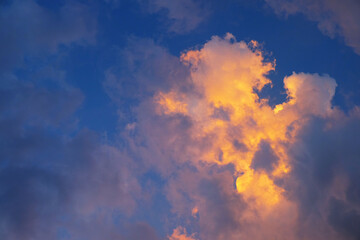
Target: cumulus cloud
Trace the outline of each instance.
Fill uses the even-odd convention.
[[[261,99],[256,93],[272,81],[267,76],[275,67],[274,62],[266,62],[255,41],[248,43],[238,41],[230,33],[223,38],[214,37],[199,49],[184,52],[179,59],[170,56],[145,58],[137,64],[142,68],[134,68],[129,76],[145,76],[133,80],[144,85],[154,76],[164,76],[161,84],[147,92],[147,96],[132,108],[136,118],[136,126],[130,130],[126,129],[129,147],[148,168],[155,169],[165,183],[163,190],[177,220],[172,220],[167,228],[172,229],[168,239],[263,239],[271,237],[278,239],[333,239],[356,239],[357,231],[349,222],[358,220],[357,195],[356,184],[351,184],[348,178],[358,176],[358,171],[346,172],[357,164],[357,157],[349,157],[339,174],[333,174],[342,160],[341,154],[356,156],[355,147],[346,143],[357,140],[356,134],[347,134],[346,129],[355,127],[358,118],[355,109],[353,115],[347,116],[331,104],[337,84],[334,79],[326,75],[303,73],[294,73],[284,78],[284,84],[288,97],[286,101],[272,108],[266,99]],[[174,72],[181,61],[186,72],[182,76],[185,80],[182,85],[166,74],[151,75],[158,72],[156,62],[171,59],[172,64],[161,65],[162,72]],[[332,141],[328,134],[333,131],[344,134],[342,140],[349,149],[335,148],[336,142],[317,141],[314,136]],[[154,52],[149,56],[158,56],[164,49],[153,46]],[[325,153],[327,148],[336,149],[338,155]],[[151,74],[141,75],[141,70]],[[122,83],[118,79],[114,86]],[[324,146],[316,146],[315,141]],[[331,163],[326,163],[331,156]],[[334,165],[329,171],[329,164]],[[145,47],[144,52],[150,52]]]
[[[330,103],[335,93],[336,83],[330,76],[306,73],[294,73],[284,78],[284,86],[289,98],[283,103],[271,108],[267,99],[261,99],[256,93],[272,81],[266,76],[275,68],[274,62],[266,62],[255,41],[248,43],[237,41],[233,35],[227,34],[224,38],[214,37],[198,49],[185,51],[179,59],[150,40],[130,39],[128,48],[120,52],[122,63],[107,70],[104,86],[113,100],[121,107],[125,102],[129,103],[132,116],[119,134],[120,145],[110,145],[89,130],[78,131],[74,114],[83,100],[83,94],[77,89],[61,84],[54,89],[18,79],[17,75],[7,75],[1,88],[0,109],[0,127],[5,133],[1,138],[1,182],[0,207],[3,213],[0,219],[1,237],[11,239],[26,238],[49,239],[53,238],[122,239],[151,239],[188,240],[203,239],[216,240],[277,238],[282,239],[355,239],[359,236],[355,225],[359,218],[359,200],[357,157],[359,110],[355,109],[348,116]],[[152,220],[161,221],[162,232]],[[162,211],[152,207],[162,202]]]
[[[229,34],[223,39],[216,37],[204,45],[203,49],[185,52],[181,58],[184,63],[189,65],[191,69],[191,78],[195,86],[196,94],[192,92],[184,93],[178,92],[176,88],[167,93],[162,93],[162,97],[167,100],[156,100],[160,106],[159,113],[168,116],[183,116],[188,118],[191,124],[187,132],[190,144],[183,151],[192,153],[189,160],[198,168],[203,168],[201,164],[221,166],[234,166],[222,177],[220,182],[212,180],[206,182],[206,174],[197,188],[191,192],[190,197],[196,193],[205,193],[197,198],[201,232],[202,238],[225,239],[235,239],[242,236],[247,238],[260,239],[277,226],[269,227],[271,212],[281,212],[287,207],[290,212],[293,208],[282,195],[283,190],[274,184],[272,178],[280,176],[288,171],[287,163],[282,144],[287,140],[287,128],[294,120],[287,112],[279,116],[265,102],[260,100],[253,89],[260,89],[271,81],[265,75],[275,68],[272,62],[264,62],[261,52],[251,48],[257,44],[253,42],[250,46],[244,42],[237,42],[233,35]],[[262,139],[269,139],[274,149],[276,155],[282,156],[276,165],[274,171],[269,174],[262,171],[255,171],[251,167],[252,160]],[[244,222],[262,222],[263,230],[258,233],[247,228],[241,228]],[[227,109],[228,118],[214,117],[214,109]],[[244,145],[244,151],[239,150],[234,141]],[[276,133],[273,125],[278,123]],[[217,203],[211,203],[216,200],[215,195],[219,198]],[[178,183],[184,187],[190,184]],[[259,217],[255,212],[262,212]],[[236,189],[232,187],[235,181]],[[216,179],[215,175],[211,176]]]
[[[288,96],[285,102],[273,107],[256,93],[271,82],[267,75],[275,69],[275,63],[266,61],[256,42],[237,41],[230,33],[223,38],[216,36],[197,49],[183,52],[180,57],[173,56],[163,47],[148,39],[129,38],[128,47],[119,52],[121,60],[105,72],[104,87],[109,95],[118,105],[124,126],[112,145],[90,130],[82,129],[77,125],[76,113],[85,98],[81,91],[60,81],[54,81],[49,87],[8,72],[26,55],[41,52],[42,45],[47,53],[57,52],[58,46],[92,40],[96,28],[86,7],[79,5],[69,12],[66,3],[60,12],[50,11],[33,1],[25,1],[23,5],[16,1],[2,8],[1,16],[8,25],[3,27],[16,33],[14,47],[20,42],[18,35],[27,39],[28,43],[15,50],[11,48],[3,55],[15,56],[10,65],[5,65],[0,88],[0,151],[0,238],[9,239],[148,239],[191,240],[204,239],[215,240],[250,239],[359,239],[357,225],[359,218],[359,172],[358,161],[359,111],[356,107],[348,116],[330,103],[335,93],[336,83],[331,76],[307,73],[294,73],[284,78],[284,86]],[[177,2],[154,1],[149,3],[155,12],[166,10],[165,14],[173,20],[172,31],[185,32],[200,24],[202,19],[186,17],[187,9],[176,6]],[[21,22],[31,17],[26,26],[36,35],[25,34],[15,26],[14,13],[19,14]],[[200,14],[197,3],[187,0],[191,13]],[[21,6],[28,6],[27,16]],[[11,40],[0,37],[4,43]],[[63,29],[55,26],[68,26]]]
[[[319,29],[325,34],[331,37],[338,35],[342,36],[348,46],[352,47],[357,54],[360,54],[360,18],[359,14],[360,8],[360,3],[356,0],[315,0],[317,1],[309,0],[297,0],[293,1],[283,0],[265,0],[278,14],[293,15],[291,14],[301,13],[311,20],[318,22]]]

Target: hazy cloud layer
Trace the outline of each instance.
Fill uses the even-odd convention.
[[[88,6],[74,2],[68,2],[56,11],[50,10],[40,5],[36,1],[30,0],[16,0],[14,1],[5,2],[0,4],[0,70],[11,70],[14,65],[22,62],[25,54],[42,54],[56,51],[59,45],[67,45],[73,43],[78,43],[95,42],[96,24],[97,24],[95,14]]]
[[[207,18],[210,13],[210,10],[208,6],[208,2],[205,2],[197,0],[175,0],[171,1],[163,0],[138,0],[146,7],[148,12],[153,13],[157,13],[161,16],[164,16],[167,20],[167,27],[170,32],[181,34],[187,33],[195,29]]]
[[[7,84],[0,87],[1,96],[0,103],[0,128],[2,133],[0,139],[1,166],[0,170],[1,182],[0,207],[1,211],[0,220],[0,238],[5,239],[53,239],[61,232],[68,234],[74,238],[88,236],[88,239],[98,239],[107,234],[120,234],[111,227],[111,218],[106,220],[112,213],[111,209],[117,209],[127,214],[133,212],[136,204],[134,199],[141,189],[131,171],[132,162],[116,148],[103,144],[97,134],[87,130],[78,131],[76,125],[76,119],[73,114],[82,102],[83,96],[79,90],[62,88],[50,89],[38,86],[34,83],[24,82],[13,77],[6,80]],[[87,230],[85,236],[83,229],[92,229],[93,224],[97,224],[98,229],[92,234]]]
[[[343,37],[346,44],[354,49],[355,52],[360,55],[360,2],[356,0],[297,0],[293,1],[283,0],[265,0],[278,14],[293,15],[291,14],[301,13],[311,20],[318,22],[319,29],[325,34],[333,38],[334,36],[339,35]]]
[[[0,4],[1,53],[0,68],[0,139],[0,238],[9,240],[26,239],[42,239],[128,239],[140,230],[148,233],[155,231],[148,225],[134,222],[121,231],[119,226],[115,226],[112,216],[116,210],[127,216],[133,212],[137,205],[135,200],[140,193],[141,189],[133,173],[136,164],[117,148],[108,144],[102,140],[99,134],[79,127],[76,113],[84,100],[84,93],[67,83],[66,72],[51,66],[38,66],[32,61],[33,57],[46,61],[49,54],[59,54],[59,47],[70,47],[74,44],[83,44],[95,41],[96,22],[88,6],[73,2],[64,4],[60,10],[51,10],[33,1],[10,1]],[[20,74],[13,70],[21,64],[24,70]]]

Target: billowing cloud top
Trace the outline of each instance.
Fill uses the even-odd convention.
[[[256,48],[257,42],[252,41],[248,44],[236,40],[231,34],[227,34],[224,39],[215,36],[199,50],[193,50],[183,53],[181,57],[182,62],[190,67],[190,77],[194,85],[194,90],[185,92],[175,87],[167,92],[156,93],[154,100],[157,105],[156,111],[160,116],[171,117],[170,124],[178,124],[178,119],[186,119],[190,122],[181,132],[167,133],[168,139],[173,139],[171,143],[166,143],[166,149],[175,149],[183,145],[181,156],[173,156],[178,162],[188,161],[199,171],[197,178],[203,178],[202,174],[214,174],[207,172],[215,166],[234,166],[230,177],[220,177],[221,184],[230,187],[235,180],[236,192],[223,186],[218,186],[216,191],[225,192],[230,195],[220,202],[232,212],[224,218],[233,223],[234,227],[217,229],[218,222],[217,216],[209,217],[210,212],[219,207],[208,205],[208,196],[189,194],[199,219],[201,228],[200,239],[237,239],[241,237],[248,239],[264,239],[267,235],[279,239],[301,239],[297,234],[300,214],[296,199],[289,198],[289,191],[284,187],[290,180],[295,169],[293,165],[295,160],[289,154],[289,149],[295,146],[300,132],[313,118],[330,119],[338,115],[337,110],[332,108],[331,101],[334,95],[336,86],[335,80],[328,76],[321,76],[317,74],[295,73],[284,79],[284,85],[287,90],[288,101],[271,108],[266,99],[260,99],[256,92],[272,82],[265,76],[274,69],[274,63],[264,61],[261,51]],[[214,190],[204,190],[201,181],[197,187],[189,186],[186,179],[179,179],[174,184],[178,191],[200,192]],[[171,188],[170,192],[175,205],[180,201]],[[337,239],[336,232],[323,232],[331,239]],[[232,194],[240,196],[232,201],[228,199]],[[216,230],[216,236],[211,237],[212,232]],[[158,145],[165,145],[160,141]]]

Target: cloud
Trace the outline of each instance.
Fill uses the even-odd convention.
[[[98,239],[104,235],[109,239],[119,239],[120,235],[111,217],[114,211],[119,211],[125,215],[129,215],[134,212],[141,189],[133,173],[134,163],[118,149],[103,142],[97,134],[85,129],[79,130],[76,124],[75,112],[79,107],[83,99],[82,93],[77,89],[68,87],[54,86],[50,88],[26,81],[22,81],[13,76],[7,79],[6,84],[0,86],[1,97],[0,102],[0,128],[2,133],[0,139],[0,153],[2,157],[0,161],[0,208],[2,213],[0,219],[0,239],[56,239],[58,234],[69,235],[73,238],[85,237],[89,239]],[[94,225],[98,226],[95,231]]]
[[[171,236],[169,236],[169,240],[193,240],[195,239],[191,236],[188,236],[186,231],[187,230],[181,227],[179,227],[175,229],[174,230]]]
[[[330,204],[330,208],[331,208],[329,217],[328,217],[330,222],[334,227],[336,230],[342,233],[346,236],[350,238],[357,239],[360,237],[360,233],[357,227],[360,223],[360,212],[356,210],[352,209],[347,209],[347,205],[342,202],[338,200],[332,198],[332,202]]]
[[[137,224],[133,226],[130,228],[130,232],[126,239],[131,240],[146,239],[153,240],[157,240],[159,239],[156,232],[155,232],[153,228],[152,228],[146,223],[137,223]]]
[[[284,151],[282,144],[287,140],[287,128],[294,120],[288,114],[288,110],[281,116],[277,115],[267,104],[259,99],[253,89],[260,89],[271,81],[265,75],[275,68],[272,62],[264,62],[261,52],[251,48],[257,44],[248,45],[244,42],[237,42],[233,35],[229,34],[223,39],[214,37],[199,50],[189,51],[183,54],[181,58],[184,63],[191,67],[191,77],[197,93],[189,92],[178,92],[176,87],[167,93],[162,93],[162,97],[167,100],[156,101],[161,107],[159,113],[166,116],[183,116],[188,118],[191,123],[190,128],[186,132],[189,144],[184,148],[183,153],[191,152],[188,160],[197,168],[206,172],[211,170],[201,165],[210,166],[221,166],[232,165],[234,169],[222,177],[221,184],[214,180],[206,180],[205,176],[197,188],[189,193],[189,197],[197,199],[200,224],[200,237],[207,239],[235,239],[241,237],[256,239],[260,239],[269,234],[276,234],[276,229],[280,227],[270,223],[271,213],[293,211],[293,207],[282,194],[282,190],[271,180],[276,176],[280,177],[288,171],[287,160],[285,156],[279,160],[273,171],[268,174],[262,171],[256,171],[251,167],[253,158],[261,141],[268,140],[273,148],[276,155],[282,155]],[[218,108],[228,109],[226,118],[214,117],[214,111]],[[250,221],[258,227],[262,226],[258,233],[242,225],[249,225]],[[242,143],[245,147],[240,150],[234,142]],[[188,192],[184,187],[190,185],[182,182],[182,192]],[[278,124],[276,132],[274,132],[274,124]],[[204,193],[197,198],[192,195]],[[215,175],[209,173],[212,178],[216,179]],[[237,188],[232,188],[235,181]],[[198,186],[194,182],[191,186]]]
[[[275,62],[266,62],[255,40],[249,43],[238,41],[229,33],[223,38],[215,36],[205,44],[196,49],[183,52],[180,58],[172,55],[163,47],[148,39],[129,38],[127,48],[119,52],[120,60],[105,72],[104,88],[117,105],[123,126],[116,140],[111,144],[92,131],[80,128],[77,123],[76,113],[85,98],[80,90],[65,84],[65,80],[53,81],[50,86],[9,73],[26,56],[57,53],[59,46],[94,41],[96,24],[93,20],[92,11],[83,5],[65,4],[60,11],[51,11],[33,1],[15,1],[1,8],[3,28],[13,33],[9,39],[0,37],[0,42],[10,44],[3,56],[9,56],[9,64],[2,64],[0,94],[0,154],[0,211],[0,239],[151,239],[188,240],[203,239],[216,240],[249,239],[331,239],[358,238],[358,231],[355,225],[359,220],[358,148],[359,112],[357,108],[348,116],[330,103],[335,93],[336,83],[331,76],[307,73],[294,73],[284,78],[284,86],[288,95],[287,100],[273,108],[257,94],[264,86],[271,83],[268,74],[275,69]],[[204,13],[197,1],[177,2],[154,1],[149,3],[150,11],[166,15],[170,20],[170,31],[184,33],[195,29],[203,20]],[[52,78],[60,72],[55,71],[45,78]],[[31,34],[24,34],[25,27]]]
[[[318,22],[319,29],[325,34],[333,38],[334,36],[339,35],[343,37],[346,44],[354,49],[355,53],[360,54],[360,17],[358,13],[360,10],[360,3],[356,0],[348,0],[344,1],[338,0],[318,0],[314,1],[306,0],[297,0],[293,1],[281,0],[265,0],[275,11],[278,14],[292,15],[297,13],[301,13],[311,20]]]
[[[161,15],[165,15],[167,19],[167,23],[169,31],[174,33],[181,34],[187,33],[197,28],[207,17],[210,13],[210,11],[205,4],[200,1],[194,0],[176,0],[172,1],[160,0],[148,0],[144,1],[139,1],[147,6],[147,11],[150,13],[157,13]]]
[[[59,10],[53,11],[40,5],[36,1],[28,0],[23,1],[15,0],[8,3],[0,4],[0,49],[1,53],[0,60],[0,70],[10,70],[15,66],[21,62],[26,54],[40,55],[44,53],[55,52],[59,45],[68,45],[72,43],[77,43],[79,44],[93,42],[95,41],[96,27],[96,18],[94,18],[94,14],[88,6],[74,2],[64,4]]]
[[[285,107],[289,110],[292,109],[302,116],[311,115],[320,116],[324,116],[328,115],[332,113],[332,106],[331,101],[335,93],[335,89],[337,86],[335,80],[327,75],[321,76],[318,74],[294,73],[290,76],[284,78],[284,87],[287,91],[287,93],[289,100],[288,102],[281,104],[276,107],[275,111],[279,111]]]
[[[160,89],[168,90],[171,87],[176,84],[185,85],[188,73],[188,71],[185,66],[179,62],[178,58],[172,55],[163,47],[157,44],[152,39],[142,39],[134,37],[129,37],[127,47],[119,51],[119,55],[120,61],[106,71],[106,80],[104,83],[105,88],[110,96],[116,101],[119,96],[124,95],[124,98],[128,98],[139,99],[137,98],[152,96],[154,92]]]
[[[177,85],[185,90],[192,88],[187,80],[189,77],[189,70],[180,62],[178,58],[172,55],[163,47],[157,44],[152,39],[142,39],[134,37],[129,37],[127,47],[118,52],[120,60],[111,67],[105,71],[105,80],[103,84],[105,90],[112,100],[118,104],[119,108],[118,112],[122,121],[126,121],[126,124],[131,123],[135,117],[134,108],[147,99],[151,98],[157,90],[161,89],[165,90],[169,90],[172,86]]]
[[[96,23],[91,10],[87,6],[76,3],[66,3],[59,9],[48,9],[34,1],[10,1],[0,5],[1,31],[5,33],[0,35],[1,48],[0,73],[0,129],[2,133],[0,137],[0,208],[2,213],[0,217],[0,239],[77,239],[81,238],[92,239],[127,239],[124,234],[138,222],[131,224],[121,233],[119,229],[125,225],[117,226],[112,217],[118,212],[128,217],[136,210],[138,194],[142,191],[134,173],[135,163],[116,147],[107,143],[95,132],[80,128],[76,114],[84,100],[84,93],[67,83],[66,72],[53,67],[38,66],[32,58],[40,57],[46,59],[51,55],[59,54],[59,47],[70,47],[74,43],[81,44],[95,41]],[[30,65],[31,71],[24,70],[20,73],[14,70],[21,64]],[[26,63],[22,61],[26,57]],[[152,227],[148,226],[147,231]]]
[[[273,169],[273,165],[276,165],[276,163],[278,159],[276,155],[272,149],[269,143],[265,141],[261,141],[259,144],[259,149],[254,155],[251,166],[254,170],[263,169],[266,171],[272,171]]]
[[[284,84],[288,97],[286,101],[272,108],[266,99],[261,99],[256,93],[272,81],[267,76],[275,67],[274,62],[266,62],[255,41],[248,43],[238,41],[229,33],[223,38],[215,37],[196,50],[185,51],[179,59],[172,57],[161,48],[155,45],[151,48],[143,48],[142,41],[137,42],[140,50],[152,58],[141,58],[133,70],[124,75],[133,76],[132,80],[148,89],[143,99],[133,106],[136,122],[133,128],[125,130],[129,148],[144,164],[145,168],[155,169],[164,181],[163,190],[176,218],[166,227],[171,229],[168,238],[220,239],[262,239],[271,237],[278,239],[323,239],[356,238],[357,231],[346,223],[358,218],[356,203],[358,188],[356,183],[346,188],[347,178],[358,176],[358,171],[347,172],[356,165],[357,159],[351,156],[339,174],[333,174],[344,155],[357,156],[354,145],[348,143],[349,148],[337,148],[336,137],[328,137],[329,133],[334,131],[343,137],[344,143],[357,142],[356,134],[349,134],[346,129],[358,128],[356,108],[351,116],[347,116],[331,104],[337,84],[331,76],[306,73],[294,73],[284,78]],[[161,80],[157,88],[146,87],[151,80]],[[159,74],[157,67],[164,73],[185,72],[174,78],[168,74]],[[126,55],[125,60],[131,63],[138,52],[135,47],[135,54]],[[324,154],[328,148],[338,149],[338,153]],[[329,157],[334,158],[334,167],[329,168]],[[118,80],[114,86],[122,83]],[[185,65],[180,67],[180,61]]]
[[[289,149],[290,155],[293,162],[293,170],[290,177],[294,179],[288,181],[293,183],[289,188],[289,192],[294,201],[297,201],[300,209],[302,224],[309,229],[302,234],[311,233],[315,236],[303,236],[306,238],[315,239],[319,239],[323,233],[318,229],[323,229],[326,233],[334,238],[349,239],[356,239],[359,237],[358,232],[353,226],[356,222],[359,216],[358,205],[358,183],[355,179],[359,177],[360,173],[358,165],[359,159],[358,160],[359,153],[356,144],[359,140],[359,110],[356,108],[348,115],[339,112],[328,118],[314,118],[302,129],[297,140]]]

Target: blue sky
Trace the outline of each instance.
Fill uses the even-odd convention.
[[[64,0],[54,1],[32,0],[4,0],[0,4],[0,239],[97,239],[138,240],[142,239],[197,240],[271,239],[358,239],[360,219],[360,151],[360,14],[360,3],[356,0],[254,0],[209,0]]]

